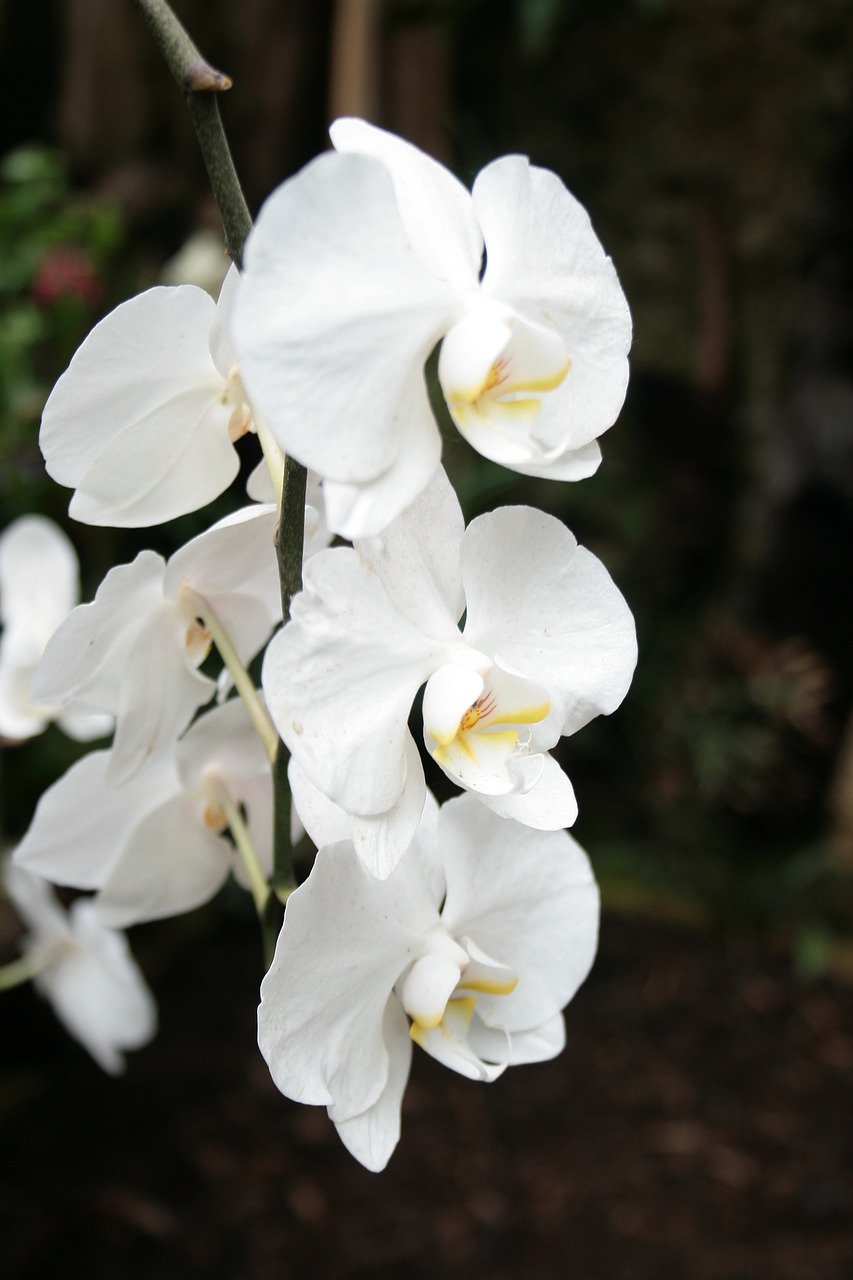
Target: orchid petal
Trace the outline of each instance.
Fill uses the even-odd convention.
[[[324,484],[326,518],[330,529],[350,540],[369,537],[380,532],[410,506],[435,474],[441,457],[442,441],[428,404],[424,403],[416,382],[401,392],[400,430],[401,440],[399,452],[387,469],[373,479],[355,483],[327,479]],[[411,411],[406,408],[406,395],[411,403]]]
[[[344,482],[369,481],[387,471],[401,451],[401,407],[411,412],[413,398],[428,412],[423,366],[455,307],[452,293],[425,270],[409,246],[397,210],[391,181],[383,164],[366,156],[329,153],[319,157],[269,197],[247,242],[242,277],[233,320],[233,331],[247,391],[282,448],[325,477]]]
[[[119,789],[108,784],[110,752],[98,751],[84,756],[41,796],[29,829],[13,855],[15,864],[44,876],[55,883],[85,889],[99,889],[121,856],[124,844],[132,828],[140,819],[173,796],[180,786],[171,757],[163,757]]]
[[[228,434],[234,407],[222,402],[222,388],[217,376],[174,397],[143,416],[138,416],[119,430],[80,476],[69,507],[69,515],[84,523],[117,527],[139,527],[162,523],[207,505],[230,485],[239,470],[239,460]]]
[[[137,1049],[150,1042],[157,1030],[156,1003],[132,958],[124,935],[104,928],[97,919],[93,903],[79,899],[70,907],[71,927],[79,946],[78,952],[36,978],[35,985],[47,996],[64,1025],[80,1041],[102,1068],[114,1074],[125,1070],[120,1051]]]
[[[543,415],[549,415],[552,425],[539,424],[545,438],[572,449],[588,443],[612,424],[623,404],[628,375],[627,355],[631,338],[631,315],[614,269],[591,227],[588,215],[555,174],[531,165],[523,156],[508,156],[491,163],[478,175],[471,198],[487,245],[487,264],[482,283],[483,293],[512,306],[530,321],[555,328],[563,340],[571,366],[564,384],[543,402]]]
[[[390,1077],[389,1052],[383,1037],[386,1004],[399,976],[419,953],[424,932],[438,923],[437,910],[424,896],[416,864],[406,863],[384,882],[372,879],[363,871],[350,845],[343,843],[320,848],[310,878],[290,896],[272,965],[262,983],[258,1023],[258,1042],[277,1087],[287,1096],[306,1103],[334,1106],[336,1123],[360,1115],[379,1099]]]
[[[426,266],[436,277],[462,289],[477,286],[483,251],[483,238],[474,215],[471,194],[445,167],[405,140],[358,119],[342,118],[332,123],[329,132],[337,152],[353,152],[374,157],[383,163],[391,175],[401,219],[410,243]]]
[[[578,546],[572,534],[556,519],[529,507],[503,508],[474,520],[466,531],[460,558],[468,608],[464,637],[472,646],[499,655],[503,665],[533,674],[549,691],[552,706],[546,725],[556,726],[560,735],[574,732],[598,714],[608,714],[618,706],[628,690],[636,661],[636,635],[630,610],[602,564],[590,552]]]
[[[96,898],[97,915],[104,925],[123,928],[138,922],[159,919],[192,910],[214,896],[228,877],[231,865],[231,846],[226,839],[200,822],[196,797],[183,792],[162,804],[135,825],[117,861],[104,881]]]
[[[505,819],[511,819],[538,830],[551,831],[571,826],[577,818],[578,807],[572,784],[556,760],[549,754],[539,754],[518,758],[513,761],[513,772],[518,779],[518,789],[501,795],[479,795],[483,802],[496,814]]]
[[[41,705],[59,705],[81,697],[98,709],[111,710],[118,698],[118,677],[130,645],[129,637],[139,616],[158,607],[162,600],[163,558],[151,551],[142,551],[131,564],[112,567],[99,587],[94,602],[76,607],[51,638],[31,685],[31,693]]]
[[[525,1031],[513,1030],[511,1038],[510,1066],[541,1062],[553,1059],[565,1048],[566,1040],[565,1020],[562,1013],[558,1013],[551,1019],[539,1027]]]
[[[387,1080],[381,1094],[373,1104],[360,1114],[345,1120],[337,1119],[337,1108],[329,1106],[329,1116],[335,1123],[339,1136],[352,1155],[368,1170],[378,1172],[385,1168],[399,1140],[401,1124],[401,1106],[411,1064],[412,1046],[407,1020],[397,1000],[392,995],[386,1004],[382,1033],[389,1060]]]
[[[137,526],[162,521],[200,507],[224,490],[240,466],[227,435],[231,411],[218,402],[226,387],[210,356],[209,333],[216,305],[205,292],[190,285],[176,288],[157,287],[119,306],[93,329],[54,388],[43,414],[40,442],[50,476],[77,491],[72,499],[73,515],[87,522]]]
[[[0,534],[0,621],[8,631],[22,630],[38,639],[42,648],[79,599],[79,567],[76,552],[63,531],[48,518],[29,514],[14,521]]]
[[[215,682],[189,665],[184,644],[180,642],[181,623],[167,606],[157,611],[138,628],[134,637],[133,665],[123,671],[115,709],[116,727],[108,777],[113,786],[125,783],[149,760],[168,750],[189,723],[198,708],[211,700],[216,688]]]
[[[407,780],[406,720],[413,698],[434,664],[437,645],[414,628],[394,608],[375,574],[349,549],[340,548],[318,553],[305,565],[304,590],[294,598],[289,624],[268,645],[263,670],[263,683],[270,713],[282,738],[310,779],[328,796],[352,813],[379,814],[397,804]]]
[[[477,946],[519,975],[519,984],[511,994],[478,996],[476,1010],[486,1024],[512,1031],[542,1027],[567,1004],[589,971],[597,947],[598,893],[586,855],[565,831],[535,833],[524,827],[509,826],[467,794],[445,803],[439,815],[439,840],[445,852],[447,895],[441,919],[452,936],[476,938]]]
[[[43,904],[34,917],[29,908],[33,895],[24,884],[35,879],[19,869],[10,868],[6,878],[10,894],[26,922],[34,929],[34,935],[24,940],[24,950],[54,950],[54,956],[34,979],[34,986],[51,1004],[57,1017],[106,1072],[119,1075],[125,1068],[122,1052],[146,1045],[157,1031],[156,1004],[131,956],[125,936],[105,928],[96,920],[92,902],[78,899],[65,914],[46,885],[42,885]]]
[[[231,323],[238,290],[240,277],[236,267],[232,262],[225,275],[219,293],[208,336],[209,352],[214,365],[222,377],[227,379],[230,375],[237,358],[231,333]]]
[[[426,1029],[413,1022],[410,1034],[415,1043],[437,1061],[469,1079],[489,1082],[499,1077],[509,1064],[510,1041],[506,1032],[493,1037],[488,1049],[493,1049],[495,1040],[499,1041],[497,1052],[491,1061],[481,1058],[469,1038],[475,1003],[474,997],[455,997],[448,1002],[441,1025]]]
[[[459,553],[465,529],[464,517],[456,494],[443,468],[437,467],[428,485],[410,505],[379,536],[357,539],[356,548],[363,562],[379,576],[390,599],[399,612],[427,636],[457,641],[457,623],[466,606],[459,569]]]
[[[407,755],[406,784],[399,801],[388,810],[374,815],[363,816],[350,814],[326,797],[311,781],[292,757],[288,766],[288,777],[295,807],[308,835],[317,847],[337,841],[351,839],[364,869],[374,878],[383,879],[390,875],[412,843],[419,828],[428,794],[417,747],[411,735],[407,735],[405,745]]]

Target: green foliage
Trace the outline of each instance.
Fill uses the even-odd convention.
[[[41,504],[43,469],[37,447],[37,424],[49,389],[100,312],[108,292],[104,283],[122,245],[123,233],[117,212],[107,204],[72,199],[65,166],[59,154],[40,147],[25,145],[0,160],[0,498],[4,525],[13,517]]]

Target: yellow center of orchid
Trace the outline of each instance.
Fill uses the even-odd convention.
[[[518,977],[506,966],[472,957],[450,938],[444,937],[440,950],[431,951],[416,961],[403,982],[401,997],[404,1009],[412,1020],[410,1034],[415,1042],[426,1048],[428,1033],[438,1030],[446,1037],[453,1038],[458,1031],[457,1022],[461,1015],[466,1029],[475,1011],[478,995],[507,995],[516,989]]]

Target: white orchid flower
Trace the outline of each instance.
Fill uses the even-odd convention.
[[[142,1047],[153,1038],[158,1027],[155,1001],[132,957],[123,934],[101,924],[90,899],[77,899],[66,913],[45,881],[18,866],[8,864],[3,875],[10,899],[28,930],[21,942],[24,957],[32,969],[34,987],[48,1000],[60,1021],[108,1074],[119,1074],[125,1070],[124,1052]]]
[[[379,537],[318,553],[305,566],[304,591],[294,599],[289,624],[270,642],[262,671],[269,713],[296,762],[317,788],[361,823],[356,847],[372,875],[387,876],[415,830],[424,786],[422,769],[406,723],[416,692],[424,684],[424,735],[428,747],[447,775],[496,812],[545,831],[571,825],[578,811],[570,781],[549,753],[560,737],[574,733],[594,717],[615,710],[628,689],[636,660],[635,630],[630,610],[601,563],[556,519],[528,507],[504,508],[474,520],[466,531],[457,498],[440,468],[423,495]]]
[[[53,719],[71,736],[84,741],[107,735],[112,729],[112,717],[97,714],[69,713],[47,705],[36,705],[31,699],[29,685],[48,641],[79,601],[79,565],[75,550],[63,531],[52,521],[40,515],[26,515],[12,522],[0,536],[0,620],[4,629],[0,638],[0,736],[19,741],[41,733]]]
[[[73,518],[89,524],[128,527],[155,525],[198,509],[220,495],[234,479],[241,465],[233,443],[252,426],[229,332],[229,318],[238,276],[233,267],[223,284],[218,303],[197,286],[155,287],[117,307],[93,328],[51,393],[43,413],[40,441],[48,472],[56,482],[75,489],[68,512]]]
[[[349,539],[378,533],[422,491],[439,462],[442,442],[427,398],[424,363],[441,340],[437,377],[456,426],[480,453],[523,474],[570,480],[589,476],[601,461],[596,439],[614,422],[625,397],[631,316],[612,264],[592,230],[588,215],[556,175],[515,155],[497,160],[480,173],[470,193],[443,167],[408,143],[361,121],[344,118],[330,129],[336,152],[320,156],[270,196],[247,243],[233,321],[235,343],[248,392],[283,449],[324,477],[329,526]]]
[[[215,693],[216,682],[198,670],[222,631],[244,666],[262,648],[281,616],[280,590],[273,544],[276,514],[273,506],[252,506],[228,516],[178,550],[167,562],[154,551],[142,551],[132,563],[110,569],[91,604],[78,606],[51,638],[32,684],[33,696],[47,704],[87,705],[116,715],[116,733],[110,767],[113,782],[125,781],[151,757],[168,748],[194,715]]]
[[[369,1170],[384,1168],[399,1138],[401,1101],[409,1073],[412,1040],[443,1064],[473,1080],[491,1081],[511,1065],[547,1060],[562,1050],[566,1033],[561,1012],[587,975],[597,946],[598,893],[586,855],[565,831],[539,833],[499,819],[465,794],[437,809],[430,796],[415,842],[390,878],[379,882],[366,874],[349,841],[322,846],[308,880],[290,896],[273,963],[262,984],[258,1018],[259,1044],[278,1089],[293,1100],[326,1106],[347,1148]]]
[[[224,832],[244,824],[262,872],[270,874],[272,855],[272,786],[269,762],[240,699],[234,699],[202,716],[174,747],[120,787],[111,785],[110,751],[92,752],[77,762],[41,797],[29,829],[14,853],[14,863],[62,885],[96,892],[95,907],[100,922],[119,928],[192,910],[216,895],[232,871],[246,884],[235,848]]]

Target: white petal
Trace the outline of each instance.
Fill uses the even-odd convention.
[[[439,840],[445,856],[447,896],[441,919],[453,937],[470,936],[480,948],[519,975],[518,987],[509,995],[479,995],[476,1010],[486,1024],[512,1031],[538,1027],[549,1021],[564,1007],[588,973],[596,950],[598,925],[598,892],[586,855],[565,831],[537,832],[495,816],[467,794],[445,803],[439,814]]]
[[[95,917],[92,902],[77,900],[70,909],[70,925],[76,946],[35,979],[34,985],[51,1003],[57,1016],[71,1034],[77,1038],[105,1071],[116,1075],[124,1070],[123,1051],[138,1048],[152,1040],[157,1028],[156,1004],[130,953],[124,935],[104,928]]]
[[[522,758],[514,762],[517,772],[523,772],[535,762],[538,776],[529,786],[522,785],[518,790],[502,795],[479,796],[495,814],[543,831],[557,830],[572,825],[577,817],[577,803],[571,782],[555,759],[547,754],[539,754],[534,757]]]
[[[140,527],[164,522],[203,507],[224,492],[239,471],[239,460],[229,437],[229,427],[234,407],[222,402],[222,389],[216,380],[178,395],[117,432],[82,475],[69,507],[69,515],[84,523],[117,527]]]
[[[339,1136],[352,1155],[367,1169],[378,1172],[385,1168],[399,1140],[400,1135],[402,1099],[408,1079],[412,1052],[407,1020],[396,998],[392,996],[387,1003],[383,1023],[383,1037],[389,1058],[388,1075],[384,1088],[378,1099],[362,1113],[347,1120],[336,1120],[336,1108],[329,1107],[330,1118],[335,1122]]]
[[[71,933],[67,918],[52,889],[45,879],[8,858],[4,858],[2,865],[3,884],[14,907],[24,924],[41,939],[67,939]]]
[[[602,460],[601,450],[596,441],[576,448],[568,447],[556,456],[549,453],[544,461],[531,461],[514,465],[514,469],[522,474],[554,480],[575,481],[591,476],[596,472]]]
[[[239,284],[239,273],[232,262],[225,276],[221,286],[209,334],[209,347],[211,358],[216,368],[223,378],[228,378],[237,358],[231,333],[231,322]]]
[[[199,716],[177,744],[175,756],[179,777],[186,788],[193,790],[199,787],[208,773],[214,773],[230,787],[234,797],[239,798],[243,780],[269,775],[270,767],[263,745],[241,698],[234,697]]]
[[[384,880],[394,870],[414,839],[423,813],[427,791],[420,756],[414,740],[409,733],[405,739],[406,763],[406,781],[404,789],[396,804],[384,812],[374,815],[349,815],[350,835],[361,863],[371,876]]]
[[[629,686],[636,662],[636,635],[631,611],[601,562],[577,543],[569,531],[556,519],[529,507],[503,508],[474,520],[464,534],[461,561],[468,608],[464,637],[472,646],[494,654],[507,666],[533,677],[548,689],[552,709],[545,724],[564,734],[573,733],[596,715],[610,713],[620,704]]]
[[[459,784],[484,796],[500,796],[534,787],[544,766],[540,755],[527,756],[531,735],[530,726],[544,719],[550,709],[547,691],[535,681],[508,671],[494,662],[483,679],[465,681],[472,674],[457,666],[445,666],[431,677],[424,694],[424,734],[427,747],[444,772]]]
[[[156,522],[196,509],[223,490],[239,466],[227,436],[227,417],[208,414],[223,384],[211,358],[208,341],[215,305],[205,292],[190,285],[176,288],[155,288],[121,305],[94,328],[53,390],[44,411],[40,439],[49,474],[60,483],[76,488],[74,516],[89,522],[139,525]]]
[[[456,997],[447,1004],[441,1026],[425,1029],[413,1022],[410,1034],[415,1043],[437,1061],[469,1079],[491,1082],[502,1074],[509,1062],[509,1038],[505,1032],[499,1032],[489,1037],[486,1046],[471,1035],[474,998]],[[489,1056],[482,1057],[479,1050],[484,1047]]]
[[[630,313],[615,271],[592,230],[587,213],[552,172],[531,166],[524,156],[506,156],[481,171],[473,188],[473,203],[486,241],[487,265],[482,286],[485,293],[514,307],[531,321],[554,327],[564,342],[571,366],[564,384],[548,398],[554,427],[543,427],[554,443],[561,438],[564,448],[576,448],[597,437],[613,423],[623,403],[628,375],[627,355],[631,338]]]
[[[438,467],[441,455],[441,438],[428,404],[423,400],[418,383],[413,381],[401,394],[400,411],[400,450],[388,469],[372,479],[354,484],[328,479],[324,482],[325,509],[328,526],[342,537],[352,540],[368,537],[379,533],[409,507],[430,482]]]
[[[444,336],[437,369],[449,410],[461,433],[481,454],[514,469],[529,463],[541,468],[557,460],[566,447],[563,439],[555,444],[541,433],[542,410],[552,392],[562,384],[570,365],[562,339],[551,328],[531,323],[504,306],[481,296],[468,309],[468,314]]]
[[[511,1039],[510,1065],[518,1065],[546,1061],[558,1056],[566,1045],[566,1032],[564,1016],[560,1013],[541,1026],[527,1031],[513,1031]]]
[[[151,551],[142,551],[131,564],[112,567],[103,580],[92,603],[78,606],[50,639],[30,689],[40,705],[58,705],[75,698],[81,699],[102,710],[113,710],[117,701],[120,675],[141,618],[159,608],[163,599],[162,587],[165,567],[162,557]]]
[[[311,781],[293,758],[289,762],[288,773],[294,805],[309,837],[317,847],[337,841],[351,839],[364,869],[376,879],[386,879],[418,836],[418,844],[422,861],[430,855],[435,859],[434,842],[429,836],[430,824],[434,825],[437,808],[433,797],[427,791],[418,749],[410,734],[406,741],[407,762],[406,785],[398,803],[387,811],[371,816],[351,815],[323,794]],[[443,896],[443,869],[440,890],[435,894],[438,903]]]
[[[410,242],[423,262],[435,276],[461,289],[477,285],[483,250],[483,239],[475,217],[470,193],[446,168],[405,140],[358,119],[341,117],[330,126],[330,135],[337,152],[354,152],[375,157],[386,166],[391,175],[401,218]]]
[[[277,497],[270,470],[265,458],[262,457],[250,474],[246,482],[246,494],[254,502],[261,504],[272,503],[276,502]]]
[[[40,655],[32,653],[32,647],[28,645],[22,653],[21,645],[9,644],[9,633],[5,632],[0,637],[0,737],[14,741],[20,741],[39,734],[46,728],[52,717],[52,709],[38,707],[30,700],[29,685]]]
[[[416,960],[400,987],[400,999],[406,1013],[425,1030],[437,1027],[441,1023],[448,1000],[460,981],[461,973],[459,965],[451,958],[443,954],[429,953]]]
[[[228,877],[231,866],[231,847],[227,839],[204,827],[196,797],[183,793],[165,802],[136,825],[126,841],[121,853],[101,887],[96,899],[97,918],[105,925],[119,927],[162,918],[189,911],[209,900],[217,893]]]
[[[278,512],[273,504],[248,506],[226,517],[179,549],[169,560],[164,577],[164,594],[177,599],[183,587],[193,591],[211,608],[226,631],[242,662],[247,665],[265,643],[281,617],[281,595],[274,541]]]
[[[453,294],[429,275],[408,245],[397,211],[392,184],[384,166],[370,157],[329,153],[319,157],[269,197],[247,242],[244,267],[232,325],[246,390],[283,449],[324,477],[346,482],[373,480],[391,467],[401,449],[400,414],[403,407],[410,412],[413,395],[428,405],[422,367],[453,313]]]
[[[353,814],[380,814],[398,803],[407,779],[407,717],[415,694],[435,664],[437,647],[396,612],[377,578],[351,549],[340,548],[318,553],[305,566],[305,590],[294,599],[290,623],[268,645],[263,670],[263,684],[269,710],[281,736],[308,776],[325,794]]]
[[[291,757],[288,763],[288,779],[295,808],[308,836],[318,849],[325,844],[347,841],[351,838],[349,818],[345,810],[331,800],[313,784],[295,758]]]
[[[189,661],[181,640],[181,628],[168,610],[161,610],[140,627],[136,635],[132,659],[123,672],[116,707],[116,728],[111,755],[109,778],[114,785],[123,784],[148,762],[170,749],[200,707],[211,700],[215,691],[215,682],[195,669]]]
[[[424,933],[438,923],[438,915],[419,875],[417,861],[408,859],[385,881],[372,880],[362,869],[350,844],[342,843],[322,847],[307,881],[290,896],[271,969],[262,982],[258,1024],[258,1042],[278,1089],[293,1100],[335,1107],[336,1123],[360,1115],[378,1100],[390,1077],[389,1051],[384,1039],[385,1010],[395,983],[420,950]]]
[[[112,734],[114,727],[114,716],[102,713],[79,711],[62,712],[56,718],[56,723],[65,734],[74,740],[80,742],[90,742],[102,739]]]
[[[437,467],[427,487],[379,536],[358,539],[355,546],[361,558],[380,578],[387,594],[399,612],[426,635],[453,641],[458,639],[457,624],[466,606],[459,569],[459,553],[464,531],[464,517],[456,494],[443,468]]]
[[[453,742],[459,732],[461,716],[482,696],[485,685],[485,675],[474,669],[448,663],[435,671],[427,682],[423,699],[423,714],[424,732],[428,747],[432,752],[436,746],[446,747]]]
[[[0,619],[7,630],[24,631],[42,647],[79,600],[79,569],[77,555],[71,543],[59,526],[45,517],[29,514],[14,521],[0,534]]]
[[[124,844],[134,826],[148,814],[176,793],[179,785],[173,761],[165,757],[120,788],[110,786],[107,780],[110,752],[98,751],[84,756],[41,796],[29,829],[13,855],[15,864],[46,877],[55,883],[83,889],[99,889],[121,856]]]
[[[79,596],[78,561],[73,547],[61,529],[47,518],[34,515],[21,517],[10,524],[0,536],[0,621],[4,625],[0,643],[0,736],[18,741],[42,732],[54,715],[54,708],[34,704],[30,696],[29,685],[48,640],[75,605]]]

